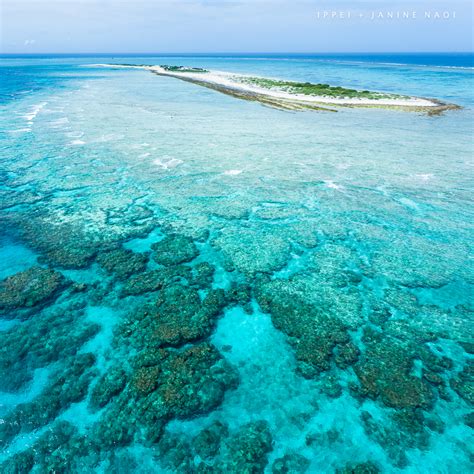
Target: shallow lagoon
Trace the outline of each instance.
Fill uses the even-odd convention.
[[[0,426],[3,472],[66,468],[74,472],[328,472],[359,467],[357,472],[468,472],[472,466],[472,205],[472,70],[466,69],[321,60],[313,58],[187,58],[122,58],[117,62],[171,63],[438,98],[464,105],[464,109],[436,117],[379,110],[343,110],[336,114],[281,112],[143,71],[97,69],[87,64],[106,62],[103,58],[8,59],[3,61],[0,162],[1,278],[0,298],[1,360]]]

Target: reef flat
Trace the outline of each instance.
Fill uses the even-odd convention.
[[[239,101],[169,78],[158,78],[147,71],[80,67],[47,58],[35,68],[2,65],[13,84],[28,71],[25,87],[0,107],[0,125],[5,129],[0,150],[0,473],[60,473],[307,474],[471,472],[474,417],[473,269],[471,260],[474,230],[471,203],[471,106],[433,121],[430,117],[361,109],[342,114],[289,114]],[[462,73],[452,72],[443,96],[458,98],[451,85],[466,82]],[[418,68],[410,77],[403,69],[400,82],[421,83]],[[273,64],[285,76],[285,62]],[[241,66],[252,71],[251,61]]]
[[[175,78],[215,90],[222,93],[244,100],[254,101],[277,109],[293,111],[310,110],[315,110],[335,112],[340,107],[380,108],[413,112],[423,112],[429,115],[438,115],[449,110],[455,110],[461,108],[455,104],[446,103],[436,99],[429,99],[397,94],[363,90],[359,90],[325,84],[318,84],[266,78],[220,71],[212,71],[201,68],[162,65],[158,66],[147,65],[105,64],[106,67],[122,67],[142,68],[161,76],[166,76]]]

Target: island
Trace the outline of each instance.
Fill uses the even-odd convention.
[[[258,102],[263,105],[283,110],[295,111],[306,110],[316,110],[334,112],[340,107],[379,108],[425,113],[429,115],[438,115],[448,110],[461,109],[458,105],[441,101],[437,99],[374,91],[353,89],[321,83],[300,82],[255,76],[222,71],[212,71],[197,67],[158,65],[102,64],[94,66],[100,66],[116,68],[136,68],[148,70],[156,75],[171,77],[185,81],[214,90],[241,99]]]

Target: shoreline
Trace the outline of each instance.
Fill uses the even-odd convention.
[[[313,110],[336,112],[338,107],[353,108],[379,108],[412,112],[421,112],[430,115],[438,115],[448,110],[454,110],[462,108],[455,104],[446,103],[436,99],[411,96],[401,96],[388,93],[372,92],[373,96],[378,94],[381,98],[333,97],[322,95],[307,95],[292,93],[279,89],[274,89],[246,83],[246,81],[270,81],[265,78],[221,71],[212,71],[202,70],[194,72],[174,70],[169,70],[161,66],[113,64],[97,64],[93,66],[118,68],[145,69],[157,75],[175,78],[217,91],[244,100],[255,101],[269,107],[290,111]],[[370,91],[353,91],[362,94]]]

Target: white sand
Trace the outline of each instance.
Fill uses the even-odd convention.
[[[150,70],[160,75],[200,82],[222,87],[231,91],[252,93],[272,98],[317,105],[347,105],[364,106],[368,105],[414,107],[422,108],[439,107],[440,104],[431,100],[417,97],[369,99],[365,98],[338,98],[326,96],[311,96],[299,94],[294,94],[279,90],[274,90],[253,85],[246,84],[239,81],[240,78],[257,77],[220,71],[200,72],[193,73],[189,72],[169,71],[159,66],[136,66],[97,64],[94,66],[99,66],[119,68],[134,68]]]
[[[312,96],[297,94],[292,94],[287,92],[269,89],[253,85],[245,84],[238,81],[238,77],[256,77],[241,75],[220,71],[214,71],[206,73],[196,73],[168,71],[158,66],[154,66],[147,68],[161,75],[167,75],[173,77],[190,79],[224,87],[233,90],[251,92],[265,96],[288,100],[299,100],[307,103],[345,105],[380,105],[403,106],[430,107],[436,107],[438,104],[429,100],[415,97],[403,98],[385,98],[377,99],[355,98],[337,98],[325,96]]]

